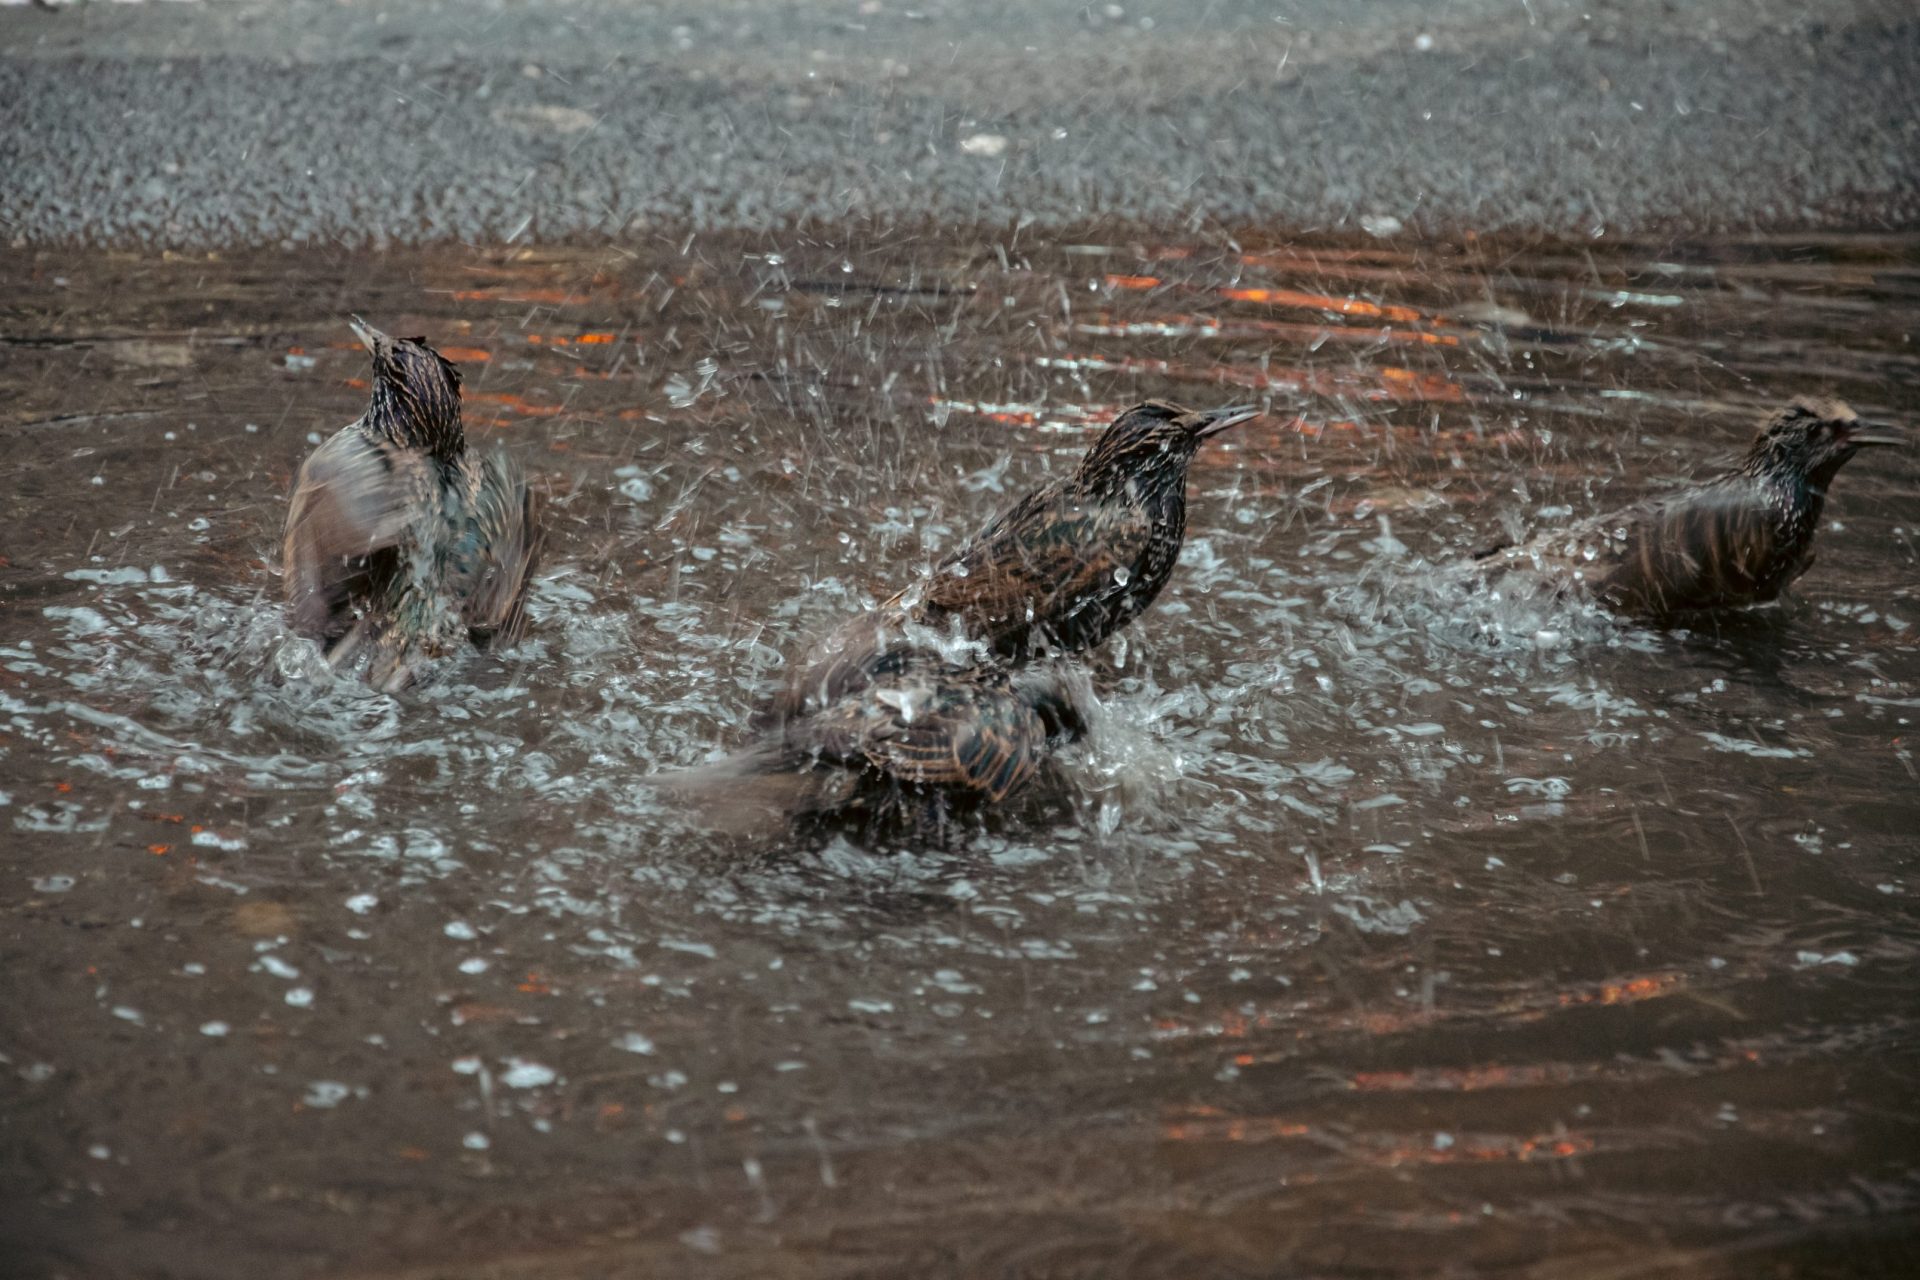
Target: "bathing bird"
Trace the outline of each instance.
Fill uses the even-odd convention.
[[[1837,473],[1862,447],[1904,445],[1901,435],[1868,425],[1839,400],[1803,396],[1767,414],[1746,457],[1734,469],[1707,481],[1518,545],[1500,544],[1475,554],[1501,573],[1514,568],[1541,573],[1564,589],[1583,591],[1617,613],[1658,622],[1698,610],[1736,608],[1772,601],[1814,563],[1813,541],[1829,489]]]
[[[986,656],[1017,665],[1042,654],[1068,654],[1094,649],[1148,608],[1173,573],[1185,536],[1188,469],[1203,442],[1260,413],[1251,405],[1200,411],[1151,399],[1126,409],[1103,431],[1073,472],[1024,496],[920,580],[834,631],[808,653],[759,721],[766,725],[832,705],[862,685],[891,652],[941,636],[983,649]]]
[[[716,815],[733,824],[765,812],[812,825],[852,825],[869,836],[927,838],[948,830],[954,820],[1000,804],[1027,788],[1054,750],[1087,734],[1097,704],[1084,670],[1064,660],[1037,662],[1015,669],[991,662],[964,666],[923,651],[895,650],[867,667],[862,685],[766,732],[745,750],[710,765],[653,776],[652,785],[702,798]]]
[[[392,338],[354,316],[350,326],[372,356],[371,398],[364,416],[336,433],[304,460],[294,485],[283,544],[284,584],[293,630],[321,642],[329,665],[339,668],[363,660],[366,680],[389,693],[407,686],[426,660],[452,652],[468,641],[480,647],[515,644],[526,628],[526,596],[540,544],[534,499],[520,467],[501,452],[479,457],[468,445],[463,427],[459,371],[421,338]]]

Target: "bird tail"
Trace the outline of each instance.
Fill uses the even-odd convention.
[[[691,806],[707,829],[738,835],[761,834],[791,823],[794,819],[826,811],[842,799],[847,780],[836,771],[818,771],[795,759],[776,738],[769,738],[730,756],[697,766],[655,774],[641,781]]]

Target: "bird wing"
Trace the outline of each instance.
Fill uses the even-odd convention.
[[[1759,488],[1732,476],[1677,495],[1641,504],[1588,523],[1576,536],[1579,557],[1592,567],[1585,575],[1599,594],[1626,610],[1654,614],[1770,600],[1792,574],[1792,567],[1780,564],[1778,514]]]
[[[785,686],[754,720],[763,729],[828,706],[899,670],[909,645],[902,631],[909,620],[941,628],[957,618],[967,636],[1004,652],[1024,651],[1027,632],[1043,620],[1058,626],[1085,612],[1103,610],[1124,593],[1152,541],[1152,524],[1145,512],[1130,504],[1082,504],[1058,486],[1035,491],[997,518],[965,546],[939,563],[930,579],[899,592],[874,609],[841,625],[812,647],[793,668]]]
[[[938,565],[922,596],[921,611],[934,621],[958,616],[969,634],[992,643],[1021,633],[1041,619],[1064,621],[1068,614],[1101,608],[1124,590],[1151,541],[1152,525],[1147,513],[1131,504],[1082,503],[1059,491],[1042,490],[1010,509],[963,548]]]
[[[894,776],[914,783],[973,792],[998,803],[1033,775],[1046,736],[1037,716],[1009,693],[1002,691],[955,705],[942,706],[876,741],[869,749],[868,759]]]
[[[803,723],[795,744],[819,761],[864,768],[900,784],[969,793],[998,803],[1032,776],[1048,741],[1041,718],[1011,689],[958,675],[931,681],[895,681],[871,687],[857,697],[845,699]]]
[[[526,599],[543,541],[536,500],[520,467],[505,454],[497,452],[486,457],[477,468],[471,508],[461,537],[466,555],[457,557],[463,570],[463,614],[474,643],[511,646],[525,633]]]
[[[366,591],[378,570],[377,553],[394,548],[419,512],[421,495],[432,487],[428,461],[350,427],[333,436],[303,462],[294,485],[283,544],[284,587],[296,632],[332,640],[347,630],[351,600]]]
[[[879,608],[845,621],[808,648],[804,656],[794,663],[783,687],[752,720],[753,728],[764,730],[831,705],[861,690],[877,678],[897,673],[912,654],[903,642],[902,627],[908,619],[894,600]]]

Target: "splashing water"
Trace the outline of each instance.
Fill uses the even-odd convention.
[[[0,1040],[14,1153],[5,1188],[58,1247],[121,1260],[196,1234],[222,1271],[390,1267],[511,1247],[563,1267],[578,1249],[671,1269],[688,1249],[749,1261],[795,1243],[893,1269],[958,1256],[969,1271],[1104,1259],[1103,1274],[1256,1272],[1276,1251],[1333,1270],[1361,1231],[1380,1271],[1696,1249],[1802,1250],[1911,1219],[1920,1190],[1911,1073],[1913,726],[1920,686],[1912,455],[1862,458],[1837,483],[1817,566],[1785,606],[1655,634],[1545,592],[1491,593],[1460,565],[1469,549],[1652,494],[1740,449],[1757,408],[1805,389],[1836,390],[1871,417],[1913,417],[1920,246],[1908,239],[1593,249],[1483,245],[1420,259],[1368,244],[1068,246],[878,237],[680,240],[636,252],[394,253],[292,275],[281,257],[138,263],[15,254],[0,358],[9,480],[0,581],[7,940]],[[1104,715],[1040,793],[953,849],[894,851],[709,830],[638,779],[740,746],[743,720],[809,636],[904,585],[1022,491],[1066,469],[1115,410],[1148,394],[1213,404],[1253,393],[1270,413],[1205,448],[1193,471],[1188,552],[1161,602],[1094,659]],[[340,319],[351,308],[462,361],[476,440],[512,450],[546,489],[551,538],[525,645],[444,663],[399,699],[335,678],[279,620],[278,541],[291,469],[363,404],[364,360]]]

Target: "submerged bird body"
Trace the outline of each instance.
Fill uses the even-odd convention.
[[[1054,747],[1085,736],[1095,704],[1085,673],[1063,664],[1043,663],[1012,671],[997,665],[955,666],[927,653],[896,653],[871,668],[862,687],[774,729],[745,751],[711,765],[656,777],[657,786],[709,796],[735,814],[768,809],[784,818],[825,823],[851,822],[869,833],[928,835],[958,816],[1001,803],[1028,787]]]
[[[1814,538],[1829,487],[1840,468],[1863,446],[1902,444],[1899,437],[1872,430],[1840,401],[1803,398],[1769,415],[1746,458],[1735,470],[1672,495],[1651,500],[1520,545],[1493,547],[1477,555],[1503,569],[1520,568],[1545,573],[1566,588],[1582,590],[1618,613],[1658,620],[1693,611],[1741,607],[1771,601],[1812,565]]]
[[[931,575],[830,634],[797,668],[766,719],[776,721],[826,706],[862,685],[891,652],[917,644],[911,633],[922,628],[982,649],[993,658],[1018,664],[1044,653],[1075,653],[1095,648],[1145,610],[1166,585],[1185,539],[1187,470],[1204,440],[1257,414],[1251,407],[1198,411],[1150,400],[1125,411],[1104,432],[1073,473],[1025,496],[932,570]]]
[[[500,453],[481,458],[468,448],[461,418],[458,371],[421,339],[393,339],[355,320],[355,329],[373,356],[373,391],[367,414],[329,439],[304,461],[296,480],[283,545],[285,588],[295,631],[320,641],[332,666],[367,657],[367,679],[388,691],[405,687],[421,663],[470,643],[511,645],[524,633],[526,595],[539,544],[532,496],[519,466]]]

